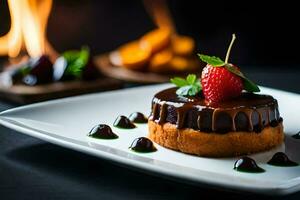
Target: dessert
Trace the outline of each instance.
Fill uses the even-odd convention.
[[[87,47],[84,47],[80,50],[71,50],[64,52],[61,56],[57,58],[54,64],[52,63],[47,55],[43,55],[29,59],[25,62],[20,64],[12,69],[8,69],[0,74],[1,78],[0,83],[5,86],[9,87],[13,85],[22,85],[32,86],[52,83],[57,82],[73,80],[94,80],[102,76],[94,63],[94,62]]]
[[[101,77],[101,75],[95,64],[91,55],[90,56],[90,51],[88,47],[83,47],[79,50],[73,50],[65,51],[55,62],[53,66],[54,69],[53,78],[54,81],[58,81],[79,80],[94,80],[100,77]]]
[[[270,95],[256,94],[260,89],[242,73],[239,68],[228,62],[229,55],[231,47],[235,38],[235,35],[229,47],[225,62],[219,58],[202,55],[200,55],[201,60],[207,62],[207,66],[202,70],[201,81],[197,79],[197,75],[189,75],[186,79],[178,78],[170,79],[177,87],[167,89],[157,93],[152,100],[152,108],[151,115],[148,122],[149,130],[149,137],[155,142],[165,147],[186,153],[210,157],[225,157],[243,155],[264,151],[271,149],[282,143],[284,138],[282,120],[279,113],[277,100]]]
[[[11,79],[11,84],[24,84],[32,86],[33,85],[40,84],[44,84],[52,82],[52,78],[53,70],[52,64],[48,56],[44,55],[42,55],[42,56],[30,59],[20,67],[12,70],[3,72],[7,74]]]

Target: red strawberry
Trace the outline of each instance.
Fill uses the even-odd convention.
[[[209,103],[216,103],[236,97],[240,95],[243,89],[243,83],[242,79],[238,76],[234,74],[229,71],[224,67],[214,67],[211,65],[207,64],[205,68],[203,69],[201,77],[201,81],[203,93],[205,98],[208,102]]]

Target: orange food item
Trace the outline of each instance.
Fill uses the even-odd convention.
[[[140,41],[142,46],[150,46],[153,54],[161,50],[169,45],[171,38],[171,31],[168,29],[164,28],[160,28],[149,32],[142,37]]]
[[[141,45],[139,41],[135,41],[128,43],[120,47],[117,51],[110,54],[110,59],[111,61],[114,65],[123,67],[134,70],[142,70],[145,66],[147,62],[148,62],[151,55],[151,49],[149,46],[145,45]]]
[[[170,68],[172,71],[181,72],[188,70],[189,68],[190,63],[188,59],[184,57],[178,56],[174,56],[171,60],[169,64]]]
[[[174,54],[182,56],[191,55],[193,52],[195,47],[195,43],[193,39],[193,38],[186,36],[180,36],[176,35],[178,36],[173,36],[172,39],[171,43],[172,49],[174,53]]]
[[[196,70],[199,64],[192,55],[195,47],[194,39],[188,36],[176,35],[168,28],[159,28],[154,30],[147,33],[138,40],[125,44],[120,47],[109,55],[110,60],[112,64],[129,69],[134,70],[144,70],[147,68],[148,71],[158,73],[166,73],[177,72],[192,71]]]
[[[171,50],[169,49],[165,49],[153,55],[154,56],[150,59],[149,66],[149,71],[154,72],[158,72],[158,73],[162,72],[166,72],[170,71],[170,67],[169,69],[168,64],[171,60],[173,56],[173,54]]]

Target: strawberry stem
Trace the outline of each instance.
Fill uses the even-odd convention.
[[[227,65],[229,58],[232,46],[236,38],[235,34],[232,34],[232,39],[229,46],[226,54],[225,62]]]

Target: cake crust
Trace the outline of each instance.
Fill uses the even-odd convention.
[[[203,132],[189,128],[177,129],[175,125],[168,122],[163,124],[159,124],[151,120],[148,121],[149,134],[149,138],[160,145],[168,148],[190,154],[206,157],[230,157],[249,154],[269,150],[281,144],[284,139],[283,126],[281,121],[276,127],[266,126],[260,133],[239,131],[235,132],[229,132],[225,134],[211,133]]]

